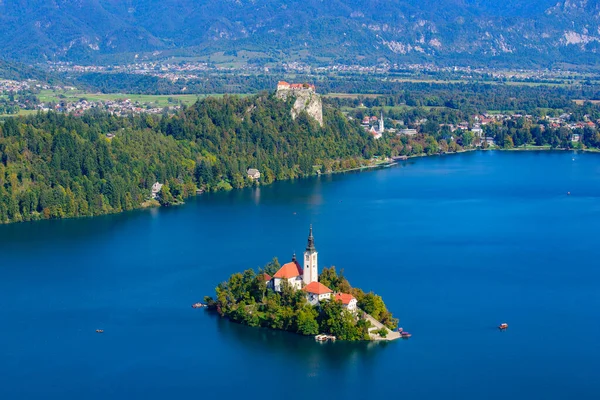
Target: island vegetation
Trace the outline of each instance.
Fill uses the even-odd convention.
[[[219,284],[216,288],[216,299],[207,295],[204,299],[209,308],[218,312],[220,316],[226,317],[235,322],[255,327],[262,327],[293,332],[303,335],[314,335],[322,333],[333,335],[338,339],[352,341],[373,339],[369,334],[370,322],[365,318],[364,313],[369,314],[390,329],[394,329],[399,322],[387,309],[381,297],[371,292],[367,293],[358,288],[352,288],[342,271],[338,274],[335,267],[324,268],[319,277],[319,282],[337,292],[349,293],[356,297],[359,311],[355,313],[344,308],[342,302],[333,299],[314,306],[307,302],[306,293],[301,290],[294,290],[285,280],[280,293],[269,289],[263,274],[273,275],[281,267],[276,257],[272,261],[256,272],[252,269],[234,274],[226,281]],[[389,331],[383,327],[375,333],[384,338]]]

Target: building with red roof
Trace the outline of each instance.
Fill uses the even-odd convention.
[[[355,297],[353,295],[345,293],[337,293],[333,296],[334,300],[342,302],[343,306],[349,310],[350,311],[355,311],[357,308],[357,301]]]
[[[274,274],[273,279],[273,287],[276,292],[281,292],[281,285],[284,280],[288,282],[294,289],[298,290],[302,288],[303,276],[303,270],[302,268],[296,259],[295,255],[294,255],[291,262],[285,264]]]
[[[326,286],[319,282],[316,281],[309,284],[302,289],[304,291],[307,293],[307,298],[308,302],[312,305],[318,305],[321,301],[325,300],[329,300],[333,291]]]

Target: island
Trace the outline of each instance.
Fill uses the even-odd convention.
[[[399,321],[388,310],[381,297],[371,292],[367,293],[358,288],[353,288],[344,276],[342,271],[338,274],[335,267],[325,268],[319,275],[317,253],[311,224],[302,267],[294,254],[290,262],[281,265],[276,258],[257,272],[252,269],[233,274],[227,281],[219,284],[216,288],[216,298],[207,295],[204,300],[209,309],[232,321],[255,327],[262,327],[293,332],[303,335],[315,335],[317,340],[333,339],[348,341],[366,341],[393,340],[404,336],[396,330]]]

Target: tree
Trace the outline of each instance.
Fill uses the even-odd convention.
[[[297,324],[298,328],[297,332],[306,335],[315,335],[319,333],[319,325],[317,321],[318,312],[315,308],[309,305],[305,305],[298,313],[297,320]]]

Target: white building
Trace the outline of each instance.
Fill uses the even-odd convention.
[[[307,294],[307,301],[312,305],[318,305],[321,301],[326,300],[330,300],[332,292],[333,291],[321,283],[316,281],[312,282],[303,289]]]
[[[151,194],[153,199],[156,199],[158,195],[159,192],[161,191],[163,184],[160,184],[158,181],[154,183],[151,189]]]
[[[417,134],[417,130],[415,129],[411,129],[407,128],[405,129],[401,129],[399,132],[399,134],[409,135],[415,135]]]
[[[318,281],[318,253],[315,247],[313,234],[311,225],[309,232],[308,243],[304,255],[304,268],[301,268],[294,254],[291,262],[285,264],[275,273],[268,286],[273,288],[276,292],[281,292],[283,282],[287,281],[290,286],[296,290],[302,290],[306,293],[307,301],[312,305],[319,305],[321,301],[328,300],[332,298],[333,291]],[[356,300],[352,295],[341,294],[344,306],[351,310],[356,310]],[[268,275],[264,274],[264,279],[267,280]]]
[[[309,285],[310,283],[318,281],[318,254],[314,245],[314,239],[311,224],[310,228],[307,247],[304,253],[304,260],[303,281],[305,285]]]
[[[253,168],[249,168],[247,171],[247,175],[250,179],[255,180],[260,178],[261,174],[258,169]]]
[[[300,290],[302,288],[303,278],[302,279],[303,273],[302,269],[300,265],[297,261],[294,254],[292,261],[283,265],[276,273],[273,277],[273,289],[277,292],[282,292],[282,283],[284,280],[287,281],[290,286],[296,290]]]
[[[479,124],[475,124],[471,130],[475,137],[480,137],[480,139],[483,135],[483,130]]]
[[[344,293],[336,293],[334,296],[334,300],[342,302],[343,306],[350,311],[356,311],[357,309],[357,301],[355,297],[353,295]]]
[[[382,133],[377,131],[374,127],[371,127],[369,131],[369,135],[370,133],[374,139],[380,139],[382,137]]]

